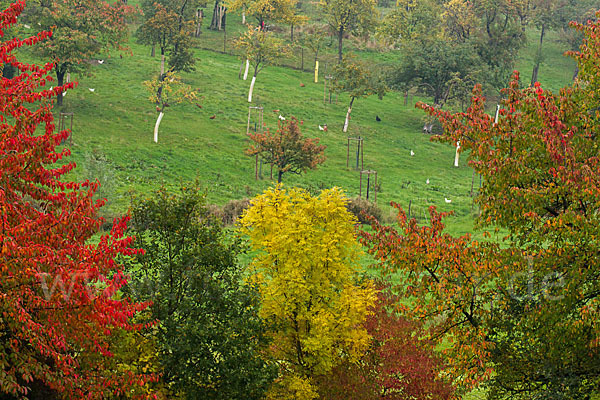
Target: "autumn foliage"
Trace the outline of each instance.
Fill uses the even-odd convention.
[[[266,133],[250,133],[249,137],[253,142],[245,153],[252,156],[259,155],[265,162],[274,164],[278,169],[278,182],[281,182],[282,178],[285,173],[291,173],[300,174],[310,169],[316,169],[318,165],[324,163],[325,159],[323,152],[327,146],[319,145],[319,139],[304,138],[300,130],[300,123],[295,117],[291,117],[283,122],[279,121],[277,133],[273,134],[267,130]]]
[[[452,113],[422,103],[417,106],[439,119],[446,131],[438,140],[453,144],[461,140],[461,151],[468,151],[469,163],[484,180],[477,201],[481,208],[478,226],[507,234],[492,241],[484,232],[483,240],[475,241],[469,236],[455,238],[443,233],[442,215],[431,209],[431,226],[419,226],[398,207],[399,229],[373,224],[373,233],[363,233],[363,238],[385,273],[402,272],[403,279],[397,288],[401,296],[409,302],[404,312],[426,321],[433,328],[431,338],[445,341],[449,367],[447,371],[459,387],[468,389],[485,380],[490,398],[530,399],[535,398],[592,398],[600,385],[600,336],[599,323],[600,289],[599,260],[596,253],[600,243],[600,160],[598,155],[600,75],[598,71],[600,48],[600,20],[574,26],[586,36],[580,51],[571,53],[579,66],[579,77],[571,86],[554,93],[545,89],[537,82],[531,87],[523,87],[517,72],[503,91],[498,121],[488,113],[481,87],[475,86],[470,107],[466,112]]]
[[[454,391],[452,386],[441,379],[440,374],[443,364],[441,358],[434,354],[433,343],[419,337],[425,332],[421,323],[407,319],[397,313],[399,297],[384,287],[379,293],[371,314],[366,317],[365,328],[372,339],[368,350],[358,363],[344,363],[336,367],[328,374],[318,378],[319,387],[321,398],[331,400],[403,400],[407,399],[420,400],[433,399],[442,400],[452,398]]]
[[[279,186],[252,200],[252,204],[241,219],[242,231],[249,236],[252,248],[256,253],[249,270],[249,279],[259,287],[262,302],[260,314],[267,324],[273,343],[268,356],[280,366],[280,376],[266,398],[270,400],[310,400],[319,397],[313,380],[316,376],[325,374],[344,362],[356,362],[361,358],[368,346],[370,338],[363,324],[375,299],[375,289],[369,280],[361,281],[358,269],[359,248],[353,228],[354,218],[345,207],[346,200],[339,189],[324,190],[317,198],[300,189],[285,189]]]
[[[147,306],[117,298],[117,292],[127,280],[114,258],[121,254],[133,255],[136,251],[130,248],[131,239],[123,237],[126,219],[116,220],[110,234],[103,235],[92,245],[89,240],[98,230],[103,221],[96,214],[104,201],[93,201],[93,195],[99,184],[87,181],[79,183],[62,179],[75,165],[64,161],[70,150],[57,148],[58,144],[68,136],[68,131],[56,132],[51,111],[52,100],[66,88],[56,87],[51,91],[43,88],[52,80],[49,76],[55,64],[39,66],[19,62],[12,53],[17,48],[47,40],[51,33],[45,31],[25,39],[11,39],[0,44],[0,60],[19,69],[22,73],[12,79],[2,78],[0,85],[0,256],[0,392],[20,398],[31,395],[32,391],[55,391],[68,398],[98,398],[131,394],[134,388],[154,377],[123,371],[118,373],[103,368],[104,360],[112,356],[109,337],[114,330],[132,330],[137,328],[131,321],[131,316]],[[17,1],[0,14],[0,28],[2,32],[16,22],[25,5],[25,1]]]

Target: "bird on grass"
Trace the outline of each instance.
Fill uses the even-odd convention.
[[[287,119],[281,115],[280,114],[278,118],[283,121],[284,121]]]
[[[104,62],[104,60],[98,60],[98,64],[103,64]]]
[[[414,156],[415,154],[413,150],[411,150],[410,153],[411,156]]]
[[[93,93],[94,91],[95,93],[95,88],[89,88],[89,91]]]
[[[215,119],[216,117],[216,115],[212,115],[212,116],[208,118],[212,119]]]
[[[381,121],[381,119],[377,114],[376,116],[376,121],[379,122]]]
[[[449,204],[450,202],[451,204],[452,200],[447,198],[445,198],[445,203]]]
[[[426,184],[429,184],[430,182],[429,177],[426,181]]]

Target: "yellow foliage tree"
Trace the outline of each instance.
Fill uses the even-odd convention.
[[[288,22],[292,16],[296,15],[296,6],[297,0],[226,0],[226,5],[230,11],[242,10],[246,16],[255,17],[262,31],[263,30],[267,22]]]
[[[269,354],[281,367],[281,375],[269,394],[269,399],[288,399],[309,400],[317,397],[316,390],[311,383],[311,378],[328,372],[344,360],[357,361],[369,345],[370,338],[362,324],[375,300],[376,291],[370,281],[360,281],[357,260],[360,250],[353,227],[357,219],[346,210],[346,200],[341,190],[335,188],[323,191],[318,197],[313,197],[303,189],[284,189],[278,186],[255,198],[241,220],[242,232],[249,236],[253,250],[258,252],[250,267],[250,279],[259,286],[262,299],[261,315],[272,329],[273,344]]]

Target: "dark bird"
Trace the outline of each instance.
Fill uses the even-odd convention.
[[[376,121],[379,122],[381,121],[380,117],[377,115],[376,116]]]
[[[211,119],[215,119],[216,117],[216,115],[213,115],[209,118]]]
[[[201,109],[202,109],[202,105],[196,103],[196,106]]]

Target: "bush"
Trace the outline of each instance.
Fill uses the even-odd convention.
[[[358,197],[353,199],[349,199],[347,206],[348,211],[355,215],[361,224],[369,224],[368,217],[373,217],[378,221],[382,221],[383,214],[380,208],[375,204],[368,200],[367,200]]]
[[[250,200],[247,198],[236,200],[232,200],[223,206],[222,207],[217,205],[212,204],[207,207],[210,215],[219,220],[226,226],[232,225],[236,223],[238,219],[242,214],[250,205]]]

